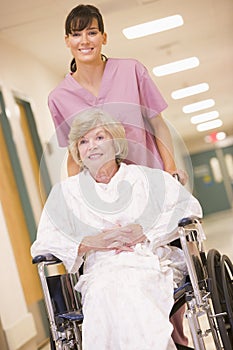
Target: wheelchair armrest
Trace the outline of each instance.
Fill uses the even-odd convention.
[[[184,227],[188,225],[197,223],[198,220],[200,223],[200,218],[199,218],[195,216],[189,216],[191,217],[182,218],[178,223],[178,227]]]
[[[38,255],[33,258],[32,261],[33,264],[37,264],[41,262],[45,262],[56,263],[62,262],[62,261],[53,255],[51,254],[45,254],[43,255]]]

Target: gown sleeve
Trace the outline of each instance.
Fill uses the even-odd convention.
[[[178,230],[178,223],[182,218],[191,216],[202,217],[202,209],[198,200],[182,185],[169,174],[163,171],[161,173],[163,177],[163,181],[160,177],[159,184],[154,178],[154,188],[152,188],[152,199],[151,197],[152,205],[149,206],[152,207],[151,212],[148,212],[149,215],[154,215],[154,220],[150,221],[150,225],[144,226],[146,236],[152,243],[154,247],[156,247],[167,244],[179,237]]]
[[[81,237],[75,235],[76,228],[75,219],[65,199],[61,184],[57,184],[53,188],[43,209],[37,232],[37,237],[31,248],[31,254],[33,257],[37,255],[49,253],[54,255],[58,258],[62,260],[68,272],[77,272],[83,261],[82,257],[78,257],[78,250],[81,239]]]

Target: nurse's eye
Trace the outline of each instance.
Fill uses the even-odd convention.
[[[73,32],[71,33],[72,37],[79,37],[81,34],[78,32]]]
[[[93,31],[89,31],[88,34],[89,36],[93,36],[97,35],[99,31],[95,30],[91,30]]]

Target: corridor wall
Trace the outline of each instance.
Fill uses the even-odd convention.
[[[10,156],[6,146],[10,138],[19,154],[25,145],[20,132],[20,122],[16,99],[19,98],[30,103],[36,123],[42,146],[45,150],[49,143],[50,153],[45,151],[45,156],[51,178],[53,183],[59,180],[58,167],[54,167],[57,161],[63,158],[56,143],[53,126],[47,105],[47,97],[49,92],[58,82],[62,77],[44,64],[37,61],[27,53],[19,50],[0,39],[1,50],[0,61],[0,92],[3,98],[5,107],[1,105],[1,122],[6,115],[10,126],[10,134],[4,135],[4,129],[1,124],[1,148],[0,152],[1,160],[1,171],[5,175],[1,177],[0,208],[1,259],[0,278],[4,282],[1,289],[0,312],[0,317],[3,331],[9,350],[34,350],[45,341],[48,335],[44,326],[46,322],[41,314],[42,304],[42,296],[39,284],[34,277],[30,277],[30,273],[37,275],[35,267],[31,265],[31,259],[29,250],[31,242],[22,214],[20,219],[19,215],[20,207],[20,202],[17,198],[17,190]],[[20,157],[21,168],[28,170],[28,165],[26,157]],[[31,188],[31,181],[27,179],[27,188]],[[25,268],[25,276],[22,276]]]

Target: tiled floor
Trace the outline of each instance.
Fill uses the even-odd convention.
[[[207,239],[205,245],[206,250],[213,248],[218,249],[221,254],[225,254],[229,256],[229,257],[233,262],[233,210],[225,212],[221,212],[214,214],[210,215],[203,219],[203,226]]]
[[[222,212],[215,214],[210,215],[204,218],[202,225],[207,238],[205,242],[205,247],[206,251],[213,248],[217,249],[221,254],[225,254],[229,256],[229,257],[233,262],[233,210],[225,212]],[[206,350],[214,350],[215,348],[211,340],[212,339],[207,338],[206,345]],[[189,334],[189,327],[185,319],[184,324],[187,335]],[[50,346],[48,345],[40,350],[50,350]],[[192,345],[190,340],[190,346]]]

